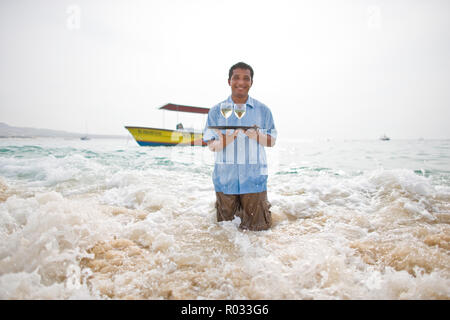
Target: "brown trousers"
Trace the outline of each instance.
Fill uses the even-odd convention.
[[[234,220],[234,216],[239,216],[241,220],[240,229],[248,229],[254,231],[268,230],[272,224],[272,219],[270,209],[271,206],[267,198],[267,190],[259,193],[254,193],[235,195],[225,194],[221,192],[216,192],[216,203],[215,205],[217,213],[217,222]]]

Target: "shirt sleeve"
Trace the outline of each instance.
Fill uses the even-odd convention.
[[[276,130],[272,114],[269,108],[267,108],[266,111],[265,118],[264,129],[260,131],[264,134],[269,134],[272,138],[276,139],[277,137],[277,130]]]
[[[215,113],[215,108],[211,108],[209,112],[208,111],[208,116],[206,124],[203,133],[203,142],[207,142],[211,140],[218,140],[219,138],[218,134],[213,129],[209,129],[208,126],[213,126],[217,125],[217,122],[214,115]]]

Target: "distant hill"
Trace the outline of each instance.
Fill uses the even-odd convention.
[[[80,138],[87,135],[85,134],[68,132],[66,131],[55,130],[38,128],[23,127],[19,127],[9,126],[8,124],[0,122],[0,138],[21,138],[44,137],[50,137],[73,138]],[[89,134],[88,137],[91,138],[126,138],[126,135],[107,135]]]

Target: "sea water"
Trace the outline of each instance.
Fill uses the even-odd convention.
[[[270,230],[258,232],[239,230],[239,219],[217,223],[215,215],[215,196],[212,180],[214,158],[212,152],[203,147],[140,147],[132,140],[94,139],[90,141],[36,138],[36,139],[0,139],[0,299],[450,299],[450,140],[359,141],[343,140],[280,140],[275,147],[267,149],[269,167],[268,196],[272,206],[273,226]]]

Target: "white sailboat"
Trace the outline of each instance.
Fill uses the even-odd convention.
[[[92,139],[88,136],[87,131],[88,133],[87,126],[87,122],[86,120],[85,129],[85,135],[81,136],[80,139],[81,140],[86,141]]]

